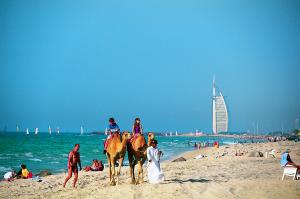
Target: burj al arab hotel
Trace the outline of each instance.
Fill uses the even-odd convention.
[[[213,79],[213,102],[212,107],[213,111],[212,112],[212,117],[213,133],[216,134],[217,134],[221,132],[227,132],[228,130],[228,112],[225,100],[221,92],[216,87],[215,80],[215,76]],[[217,93],[215,92],[218,91]]]

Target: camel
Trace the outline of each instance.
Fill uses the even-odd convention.
[[[147,158],[147,156],[146,151],[148,146],[150,146],[151,142],[154,138],[154,134],[152,133],[148,133],[148,144],[146,144],[146,141],[143,135],[138,135],[132,143],[128,143],[127,149],[128,153],[128,158],[130,167],[131,183],[134,184],[139,184],[139,182],[143,183],[143,165]],[[135,178],[134,170],[136,163],[138,166],[138,171],[137,182]]]
[[[111,139],[108,140],[108,144],[107,148],[106,153],[107,158],[109,167],[110,185],[112,185],[112,186],[116,185],[115,178],[115,164],[117,160],[119,161],[119,165],[116,177],[117,177],[117,184],[119,184],[119,177],[121,170],[122,163],[124,159],[126,151],[126,145],[129,138],[130,140],[130,133],[129,133],[125,131],[122,135],[122,140],[121,137],[119,134],[113,134],[111,138]]]

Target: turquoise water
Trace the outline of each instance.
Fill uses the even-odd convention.
[[[81,147],[80,150],[81,158],[83,167],[90,164],[92,159],[99,159],[106,163],[107,163],[106,156],[102,153],[103,149],[103,142],[107,136],[103,135],[87,134],[81,135],[77,133],[63,133],[50,135],[47,133],[40,133],[37,135],[31,134],[27,135],[23,133],[10,133],[0,133],[0,176],[11,169],[18,170],[21,164],[26,164],[30,171],[36,173],[42,170],[48,170],[53,173],[57,173],[66,171],[67,159],[68,153],[73,147],[75,143],[79,143]],[[185,151],[193,150],[193,142],[202,142],[207,141],[212,142],[219,138],[213,137],[166,137],[156,136],[159,148],[164,152],[163,160],[166,160]],[[223,138],[219,140],[221,144],[226,144],[235,142],[232,138]],[[191,142],[189,146],[188,142]]]

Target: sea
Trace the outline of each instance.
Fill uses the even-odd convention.
[[[61,132],[60,134],[52,133],[51,135],[47,133],[40,133],[36,135],[32,133],[28,135],[24,133],[8,132],[0,132],[0,180],[5,172],[13,170],[19,171],[21,164],[25,164],[29,170],[34,174],[44,170],[49,170],[52,174],[66,172],[67,170],[67,164],[68,154],[76,143],[80,143],[80,152],[82,164],[83,167],[91,164],[92,159],[102,160],[104,164],[108,163],[106,157],[103,153],[103,143],[106,138],[106,135],[95,134],[89,133],[81,135],[80,133],[65,133]],[[248,142],[251,140],[217,137],[203,136],[199,137],[177,136],[160,136],[156,135],[155,137],[158,141],[158,148],[163,151],[162,161],[167,160],[179,155],[184,152],[194,150],[194,143],[205,142],[213,143],[215,141],[219,141],[220,145],[229,144],[233,144],[237,142]],[[128,164],[127,156],[124,165]]]

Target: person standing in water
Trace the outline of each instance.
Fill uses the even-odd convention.
[[[68,159],[68,175],[65,180],[63,187],[65,187],[67,182],[72,177],[72,173],[74,173],[74,177],[73,186],[75,188],[78,177],[78,167],[77,165],[79,164],[80,171],[82,169],[81,166],[80,155],[78,151],[79,151],[80,146],[79,144],[75,144],[73,149],[74,150],[70,151]]]

